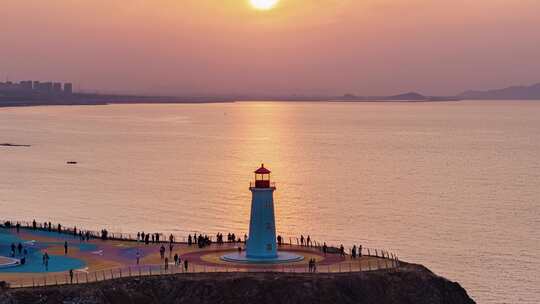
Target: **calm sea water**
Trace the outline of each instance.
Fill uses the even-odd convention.
[[[393,250],[405,260],[424,264],[437,273],[460,282],[479,303],[540,303],[540,235],[540,102],[496,102],[400,103],[274,103],[270,102],[191,105],[130,105],[10,108],[0,109],[0,142],[33,145],[29,147],[0,147],[0,209],[2,218],[50,220],[95,229],[106,227],[117,232],[158,231],[186,234],[194,231],[243,233],[247,231],[250,199],[248,187],[253,171],[263,162],[273,171],[272,178],[277,184],[276,199],[278,231],[284,235],[310,234],[315,239],[348,245],[356,243]],[[65,165],[70,160],[79,161],[78,166]]]

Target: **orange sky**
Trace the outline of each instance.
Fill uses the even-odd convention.
[[[428,94],[454,94],[466,89],[495,87],[540,82],[540,0],[282,0],[273,11],[255,11],[244,0],[3,0],[0,9],[0,76],[16,80],[29,79],[72,81],[84,89],[123,92],[180,94],[255,93],[342,94],[348,92],[367,95],[396,93],[415,90]]]

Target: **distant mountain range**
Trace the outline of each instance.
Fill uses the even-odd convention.
[[[529,86],[513,86],[501,89],[497,89],[482,91],[477,91],[473,90],[467,91],[462,93],[457,96],[461,99],[480,99],[478,100],[487,99],[502,99],[507,100],[511,99],[530,100],[540,100],[540,83]]]

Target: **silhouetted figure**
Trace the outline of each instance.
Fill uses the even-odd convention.
[[[357,250],[356,245],[354,245],[351,251],[351,256],[354,260],[356,257],[356,252]]]
[[[37,224],[35,218],[32,223],[33,230],[36,230],[37,228]]]
[[[361,257],[362,255],[362,245],[359,245],[358,249],[359,247],[358,252],[358,256]]]
[[[43,263],[45,267],[45,270],[48,271],[49,260],[49,256],[47,252],[46,251],[43,255]]]
[[[164,263],[165,265],[164,266],[166,272],[168,269],[169,259],[166,257],[165,256]]]
[[[162,260],[164,259],[165,249],[166,248],[162,245],[160,248],[160,256]]]
[[[20,231],[20,224],[18,221],[16,224],[16,232],[19,233]]]
[[[140,253],[138,249],[137,248],[136,255],[136,264],[139,265],[140,261]]]
[[[190,233],[188,236],[188,246],[191,246],[192,244],[192,238]]]
[[[178,254],[175,254],[173,259],[176,267],[177,265],[178,267]]]
[[[23,247],[21,243],[18,243],[17,250],[18,248],[18,254],[21,255],[22,253]]]
[[[324,242],[323,246],[322,249],[323,247],[323,252],[325,256],[326,256],[328,249],[328,248],[325,242]]]
[[[68,253],[68,243],[66,240],[64,243],[64,247],[65,255],[69,254]]]
[[[57,227],[57,232],[60,233],[62,232],[61,228],[62,228],[61,224],[59,223]]]
[[[73,278],[74,272],[73,274],[73,269],[70,269],[69,271],[70,281],[72,285],[73,283]]]
[[[340,246],[340,254],[341,256],[345,256],[345,249],[342,243]]]
[[[277,237],[278,246],[281,246],[282,244],[282,238],[279,234]]]
[[[184,268],[187,273],[188,270],[188,261],[186,258],[184,261]]]
[[[309,235],[307,237],[306,244],[307,246],[311,246],[311,239]]]
[[[304,244],[304,237],[302,234],[300,240],[301,246],[305,245]]]
[[[14,257],[15,255],[16,250],[16,246],[15,243],[12,243],[11,246],[11,257]]]

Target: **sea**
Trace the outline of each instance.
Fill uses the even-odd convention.
[[[404,261],[423,264],[439,275],[460,283],[478,303],[540,303],[540,101],[507,101],[408,102],[249,102],[194,104],[134,104],[91,106],[53,106],[0,108],[0,143],[31,146],[0,146],[0,219],[50,221],[88,229],[102,229],[129,234],[140,231],[172,233],[185,236],[190,233],[247,233],[251,194],[248,188],[254,177],[253,171],[263,164],[272,171],[271,178],[276,184],[275,198],[278,233],[286,238],[310,235],[311,239],[348,247],[354,244],[393,251]]]

